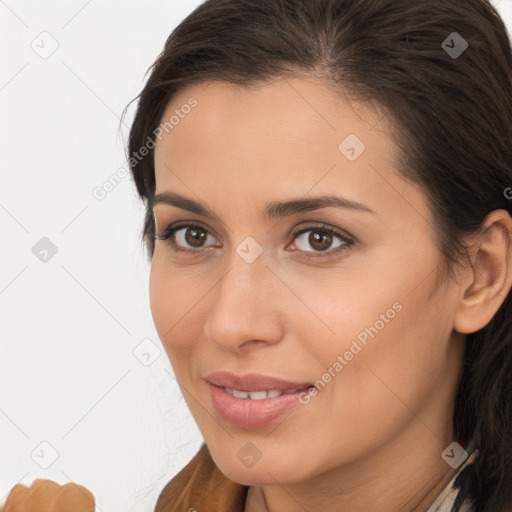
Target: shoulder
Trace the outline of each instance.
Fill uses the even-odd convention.
[[[164,488],[160,494],[156,505],[155,512],[177,512],[199,510],[208,510],[213,512],[229,510],[235,512],[243,512],[244,504],[248,487],[233,482],[222,473],[215,464],[205,443],[204,442],[194,457]]]

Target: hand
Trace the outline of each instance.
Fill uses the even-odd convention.
[[[2,510],[4,512],[95,512],[95,499],[91,492],[85,487],[81,485],[73,483],[68,483],[64,485],[60,485],[53,481],[44,479],[36,479],[29,488],[21,484],[16,484],[11,491]]]

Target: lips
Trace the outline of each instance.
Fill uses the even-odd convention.
[[[275,377],[258,374],[237,375],[226,371],[211,373],[204,379],[214,385],[219,387],[226,388],[230,390],[242,391],[247,393],[254,392],[261,392],[278,391],[282,393],[290,393],[308,389],[313,383],[290,381]]]

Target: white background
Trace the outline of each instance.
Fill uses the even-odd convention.
[[[156,57],[172,29],[201,2],[197,0],[124,0],[51,0],[0,0],[0,43],[2,62],[0,73],[0,131],[1,178],[0,195],[1,256],[0,283],[1,337],[0,380],[0,504],[16,483],[31,484],[35,478],[49,478],[62,484],[71,481],[83,484],[95,494],[98,512],[153,511],[160,489],[190,460],[201,444],[201,436],[186,407],[156,333],[149,308],[148,287],[149,266],[140,238],[144,210],[128,175],[102,199],[95,198],[92,191],[127,168],[124,147],[133,108],[120,128],[120,116],[125,106],[141,91],[145,73]],[[512,32],[512,0],[496,0],[498,10]],[[58,251],[45,253],[43,237],[48,238]]]

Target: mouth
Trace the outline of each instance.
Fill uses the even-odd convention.
[[[254,373],[243,375],[237,375],[227,371],[220,371],[210,374],[204,378],[206,381],[213,385],[224,388],[228,393],[238,398],[248,398],[256,400],[260,399],[277,397],[283,394],[287,394],[294,393],[301,390],[306,390],[314,384],[305,381],[299,382],[288,380],[278,377]],[[267,395],[263,395],[264,391]]]
[[[219,419],[231,425],[247,429],[254,429],[266,426],[276,421],[301,404],[300,398],[302,393],[306,392],[311,386],[304,386],[300,388],[276,389],[247,391],[222,386],[218,386],[208,382],[212,404]],[[301,407],[302,412],[309,408]]]

